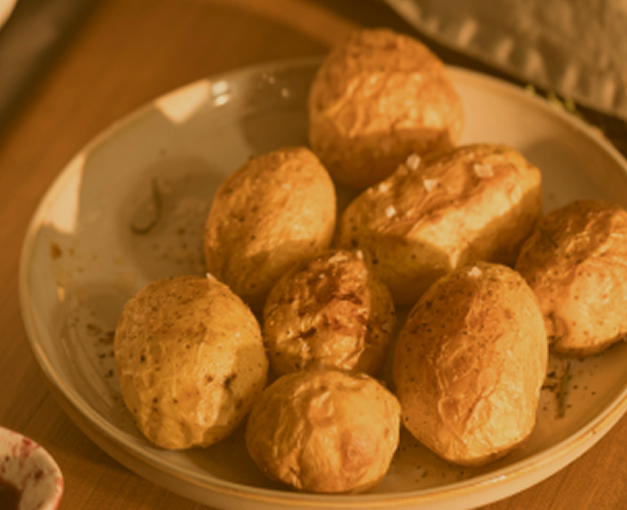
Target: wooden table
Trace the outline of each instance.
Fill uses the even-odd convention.
[[[48,449],[62,467],[66,486],[61,508],[74,510],[117,509],[198,509],[203,507],[171,493],[135,475],[99,449],[66,416],[51,395],[29,349],[20,314],[18,295],[18,262],[24,233],[38,201],[67,161],[92,138],[111,123],[158,95],[207,75],[265,61],[297,56],[320,55],[355,27],[386,25],[401,30],[411,29],[383,4],[372,0],[105,0],[98,3],[1,131],[0,144],[0,320],[0,425],[25,433]],[[487,507],[493,509],[618,509],[627,506],[627,417],[590,451],[551,478],[517,495]],[[470,63],[438,47],[443,59],[458,64]]]

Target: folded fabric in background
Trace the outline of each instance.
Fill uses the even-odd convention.
[[[627,0],[383,0],[420,32],[445,45],[497,68],[524,82],[532,84],[584,105],[627,120]]]

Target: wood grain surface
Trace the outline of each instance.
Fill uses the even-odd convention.
[[[22,432],[44,446],[55,457],[65,476],[65,489],[61,510],[119,509],[128,510],[200,509],[204,507],[144,480],[112,459],[81,432],[56,403],[30,351],[21,318],[18,294],[18,271],[20,251],[27,225],[42,195],[71,157],[98,133],[132,110],[161,94],[208,75],[249,65],[288,57],[321,55],[355,27],[386,25],[405,32],[412,29],[380,1],[365,0],[102,0],[94,7],[7,123],[0,128],[0,425]],[[594,448],[557,474],[521,493],[486,507],[492,510],[524,510],[619,509],[627,506],[627,419],[622,419]],[[446,62],[482,69],[467,59],[433,45]]]

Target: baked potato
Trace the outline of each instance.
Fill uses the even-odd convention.
[[[534,233],[523,246],[516,267],[536,294],[543,314],[551,348],[554,352],[575,357],[589,356],[600,352],[618,341],[627,339],[627,258],[627,211],[616,204],[598,200],[578,200],[550,212],[542,219]]]
[[[207,271],[226,284],[256,311],[260,311],[270,289],[292,264],[326,250],[332,241],[336,220],[336,201],[334,185],[326,170],[311,151],[303,147],[293,147],[280,149],[252,158],[226,179],[217,191],[206,222],[204,248]]]
[[[413,155],[387,179],[363,192],[348,205],[339,222],[338,245],[343,248],[358,248],[370,253],[376,273],[388,287],[397,305],[413,305],[421,294],[438,278],[457,268],[480,259],[514,266],[521,245],[532,232],[542,212],[541,174],[539,169],[510,147],[492,144],[475,144],[458,147],[440,155],[420,159]]]
[[[332,370],[304,370],[282,376],[265,389],[250,413],[245,435],[246,446],[253,460],[265,475],[302,491],[325,493],[357,493],[366,491],[377,485],[385,475],[398,445],[400,424],[400,406],[394,395],[374,379],[364,374],[353,374]]]
[[[421,155],[448,149],[456,145],[463,131],[464,113],[462,102],[439,58],[416,39],[385,29],[361,29],[352,33],[348,40],[334,48],[322,63],[311,85],[308,103],[310,145],[336,181],[351,187],[363,189],[387,178],[412,152]]]
[[[211,277],[178,276],[149,283],[125,304],[115,332],[114,351],[118,376],[124,401],[140,430],[149,441],[164,449],[182,449],[208,446],[228,436],[242,420],[266,384],[268,364],[257,320],[247,306],[223,284]]]
[[[511,268],[498,264],[479,262],[458,269],[437,280],[416,303],[398,337],[393,358],[392,371],[395,392],[401,404],[403,424],[413,436],[437,454],[452,463],[473,466],[481,465],[497,459],[524,442],[534,429],[540,393],[546,374],[548,346],[542,315],[534,294],[521,276]]]
[[[381,370],[386,360],[396,320],[394,305],[389,291],[373,272],[371,266],[360,251],[330,250],[315,258],[297,265],[279,280],[270,292],[263,311],[263,336],[271,366],[278,375],[302,369],[336,368],[342,370],[365,372],[375,376]]]

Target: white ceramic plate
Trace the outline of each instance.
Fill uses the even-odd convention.
[[[441,461],[405,434],[387,477],[373,493],[354,496],[298,495],[264,479],[245,452],[241,431],[208,450],[168,452],[152,447],[142,438],[121,401],[112,354],[112,335],[124,301],[148,282],[162,276],[186,273],[203,274],[201,242],[204,223],[215,189],[223,179],[249,157],[278,147],[306,143],[306,95],[318,61],[308,60],[267,65],[206,79],[162,97],[110,128],[79,153],[61,173],[38,207],[26,236],[21,263],[20,286],[24,319],[33,351],[53,391],[70,417],[101,447],[137,473],[173,491],[216,508],[257,510],[317,508],[330,509],[430,509],[469,508],[503,498],[542,480],[586,451],[618,420],[627,407],[627,345],[618,345],[604,355],[581,362],[552,360],[548,383],[557,386],[567,368],[571,379],[565,401],[549,388],[543,390],[538,425],[526,447],[483,469],[462,469]],[[542,101],[504,83],[465,71],[449,70],[467,108],[467,126],[463,142],[498,142],[511,144],[542,169],[546,210],[580,197],[603,197],[627,205],[627,167],[616,151],[582,123]],[[157,219],[154,207],[154,189],[161,203]]]

